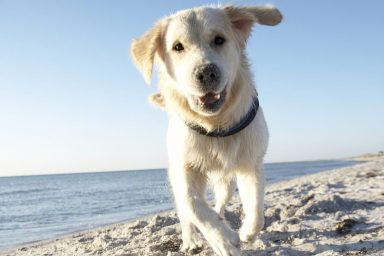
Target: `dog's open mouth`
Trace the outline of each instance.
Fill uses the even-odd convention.
[[[212,104],[220,100],[221,97],[220,93],[218,93],[210,92],[205,95],[200,97],[198,97],[198,101],[200,105],[204,104],[202,105]]]
[[[198,107],[206,112],[214,113],[215,112],[221,107],[224,101],[225,97],[225,88],[223,91],[219,93],[215,92],[209,92],[202,96],[197,96],[196,99],[196,105],[198,105]]]

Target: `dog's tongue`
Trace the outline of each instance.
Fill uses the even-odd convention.
[[[201,103],[206,104],[211,104],[219,100],[220,98],[220,94],[218,93],[211,92],[207,93],[207,94],[203,96],[198,98]]]

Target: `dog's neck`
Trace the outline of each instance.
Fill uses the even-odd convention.
[[[241,119],[249,112],[254,100],[257,96],[257,93],[253,83],[247,63],[245,61],[240,67],[234,82],[227,93],[226,101],[225,101],[219,114],[212,116],[204,116],[197,113],[190,108],[186,98],[178,93],[173,92],[163,91],[162,93],[165,98],[167,112],[174,113],[181,117],[186,123],[197,124],[202,127],[205,131],[210,132],[217,130],[225,130],[240,122]]]
[[[259,106],[259,101],[257,97],[254,99],[253,103],[250,108],[246,115],[243,116],[240,121],[229,128],[227,129],[217,129],[209,132],[203,127],[197,124],[194,124],[186,122],[186,124],[188,127],[204,136],[220,138],[218,137],[225,137],[233,135],[241,131],[247,127],[253,120],[256,116]]]

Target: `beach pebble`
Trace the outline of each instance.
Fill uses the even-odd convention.
[[[285,223],[281,221],[275,221],[277,222],[273,222],[272,225],[267,228],[267,231],[270,232],[285,232],[287,231],[287,227]]]
[[[303,238],[292,238],[291,240],[291,244],[295,246],[300,245],[301,245],[307,240]]]
[[[264,250],[268,248],[270,244],[271,243],[265,242],[264,241],[260,239],[256,239],[254,243],[254,246],[258,249],[260,250]]]
[[[340,211],[335,213],[335,218],[336,220],[340,220],[341,218],[345,216],[345,213],[344,213]]]
[[[112,239],[112,238],[109,234],[105,234],[103,237],[103,239],[107,241]]]
[[[178,219],[172,217],[156,215],[150,222],[149,225],[151,232],[155,232],[159,230],[164,227],[168,226],[173,225],[179,222]]]
[[[170,227],[166,227],[162,230],[162,234],[165,235],[172,235],[176,234],[176,228]]]
[[[384,226],[380,228],[377,235],[380,239],[382,241],[384,241]]]
[[[283,220],[287,219],[295,215],[296,211],[297,211],[297,207],[293,206],[295,205],[290,205],[290,206],[283,208],[280,213],[280,219]]]
[[[95,238],[92,243],[94,247],[105,247],[107,245],[106,241],[101,237],[99,236]]]
[[[146,221],[139,220],[135,222],[134,223],[133,225],[128,228],[130,229],[140,229],[146,227],[148,224],[148,222]]]
[[[81,238],[77,241],[81,243],[85,243],[92,242],[94,239],[94,237],[84,237],[82,238]]]

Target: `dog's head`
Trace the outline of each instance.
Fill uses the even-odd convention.
[[[226,6],[217,8],[209,7],[204,7],[180,11],[157,22],[154,27],[141,37],[133,41],[131,48],[132,57],[139,68],[143,73],[145,80],[150,83],[155,56],[159,66],[159,70],[163,76],[167,76],[167,80],[170,86],[186,99],[190,108],[201,115],[209,116],[218,114],[233,84],[239,69],[245,43],[251,31],[253,24],[274,25],[280,23],[282,16],[278,10],[271,6],[241,7]]]

